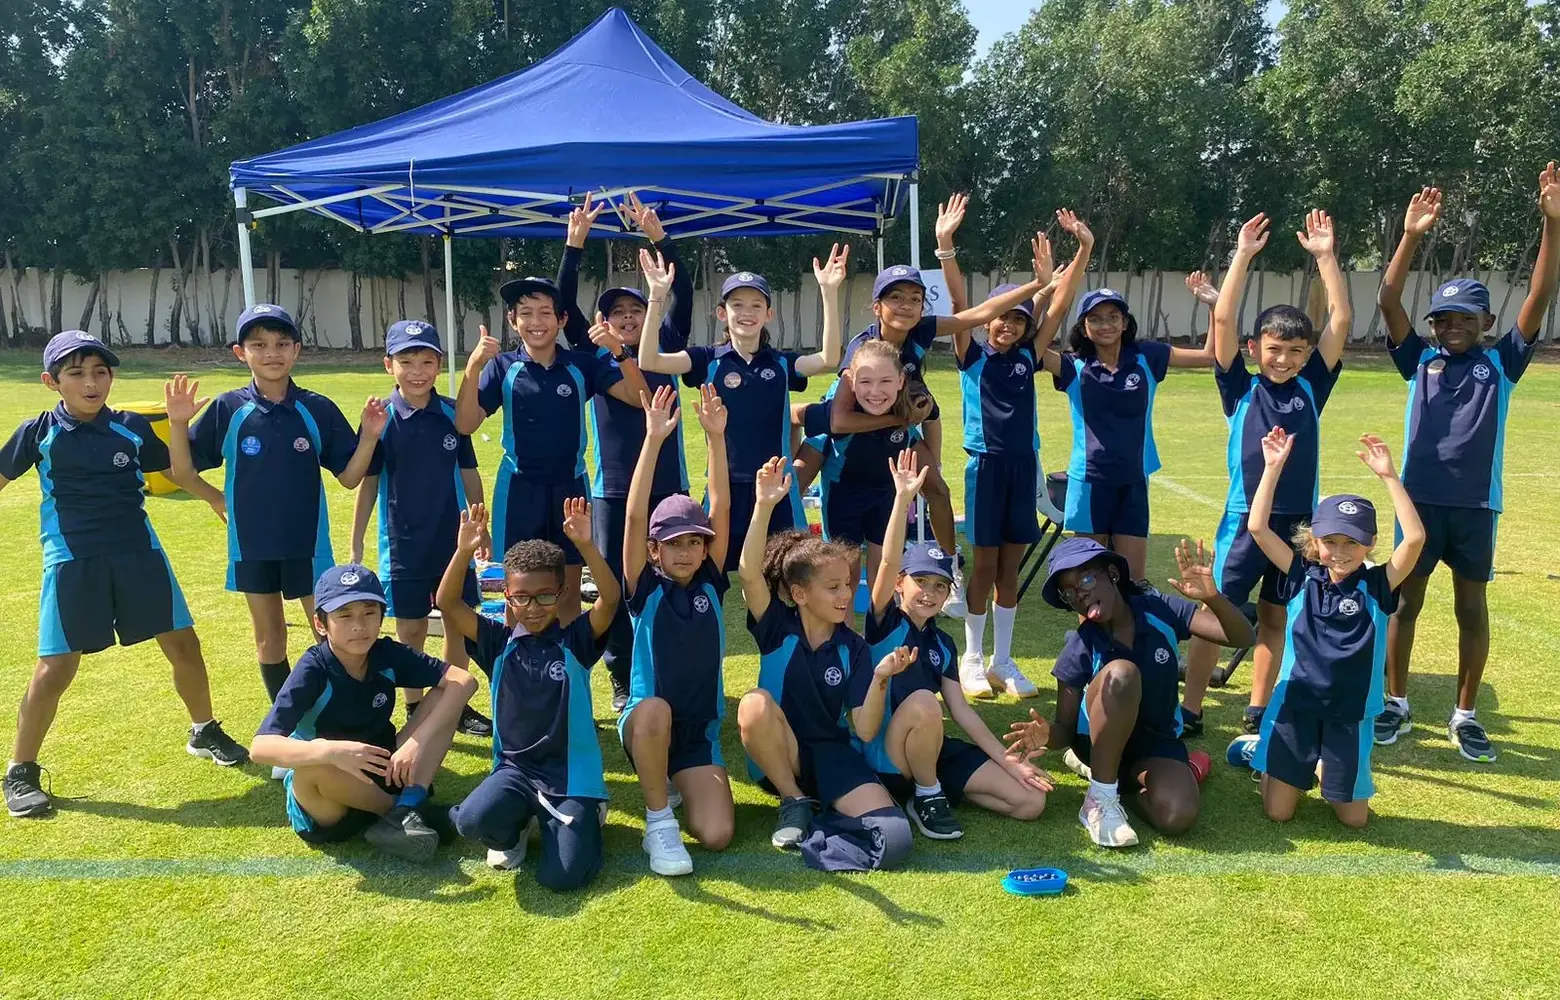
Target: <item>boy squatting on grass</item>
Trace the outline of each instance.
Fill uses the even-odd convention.
[[[248,752],[227,736],[213,716],[207,669],[184,597],[144,509],[144,473],[169,470],[170,453],[144,417],[107,406],[119,358],[98,339],[80,330],[55,334],[44,349],[42,383],[61,397],[55,408],[23,423],[0,450],[0,489],[37,466],[41,489],[40,518],[44,565],[39,617],[38,660],[18,711],[17,730],[3,784],[6,807],[11,817],[41,817],[53,807],[50,795],[42,788],[38,754],[53,721],[60,699],[75,677],[83,654],[98,652],[118,642],[127,646],[155,637],[173,669],[173,683],[191,719],[187,752],[228,767],[248,761]]]

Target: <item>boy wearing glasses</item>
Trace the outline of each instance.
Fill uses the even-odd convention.
[[[462,513],[455,552],[435,595],[447,630],[463,638],[473,662],[488,675],[494,723],[492,773],[451,813],[459,833],[488,847],[487,863],[498,869],[513,869],[523,860],[532,824],[538,825],[541,848],[536,877],[542,886],[558,892],[582,888],[598,874],[603,860],[602,825],[607,797],[601,754],[595,731],[588,670],[598,659],[620,601],[620,585],[592,540],[590,507],[582,497],[564,500],[562,530],[598,581],[599,597],[589,610],[565,625],[559,622],[559,603],[565,587],[565,555],[559,545],[537,539],[512,545],[504,555],[506,616],[505,625],[478,615],[461,597],[466,570],[477,551],[490,544],[485,507],[476,503]]]

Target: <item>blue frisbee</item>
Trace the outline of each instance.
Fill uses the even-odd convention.
[[[1002,879],[1002,886],[1008,893],[1024,896],[1045,896],[1061,894],[1066,887],[1068,879],[1066,872],[1058,868],[1041,867],[1037,868],[1012,870]]]

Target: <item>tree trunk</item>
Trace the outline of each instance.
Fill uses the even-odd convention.
[[[362,350],[361,299],[361,277],[355,269],[349,272],[349,278],[347,294],[347,307],[349,327],[349,345],[352,350]]]
[[[19,342],[25,333],[27,325],[21,299],[21,285],[22,271],[15,263],[8,249],[4,254],[4,263],[9,276],[11,291],[11,308],[12,312],[11,333],[13,338]]]
[[[107,277],[106,274],[98,279],[105,284],[100,293],[98,302],[100,325],[103,332],[103,339],[105,343],[113,343],[112,330],[110,324],[109,299],[108,290],[106,286]],[[128,343],[127,339],[121,342]]]
[[[281,294],[280,285],[280,251],[271,250],[266,253],[267,265],[267,300],[274,303],[278,302]]]
[[[49,331],[57,332],[61,330],[63,326],[62,314],[63,298],[63,284],[66,270],[61,266],[56,266],[53,270],[49,316],[50,320]]]
[[[162,257],[160,248],[155,255],[152,269],[150,285],[147,317],[144,332],[144,341],[147,346],[153,346],[155,342],[155,325],[158,293],[162,266]]]
[[[182,325],[185,302],[187,297],[188,271],[178,246],[177,237],[172,237],[170,243],[174,267],[173,287],[174,299],[169,322],[170,342],[175,345],[183,345]]]
[[[96,308],[102,285],[103,278],[101,274],[95,277],[89,290],[86,302],[78,324],[78,329],[85,331],[90,331],[90,326],[93,314]],[[106,328],[101,332],[106,342],[108,332]]]

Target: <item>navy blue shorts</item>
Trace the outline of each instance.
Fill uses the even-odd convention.
[[[408,620],[422,619],[428,617],[434,605],[434,597],[441,579],[419,578],[380,578],[388,600],[384,617]],[[481,603],[481,599],[475,569],[468,569],[462,589],[462,597],[467,606],[475,607]]]
[[[1109,484],[1091,483],[1070,476],[1064,514],[1064,527],[1069,531],[1080,534],[1148,537],[1150,522],[1149,514],[1148,483],[1146,479],[1126,484]]]
[[[350,808],[340,820],[328,826],[321,824],[298,803],[293,793],[294,770],[288,769],[283,778],[286,811],[293,830],[304,841],[311,844],[339,843],[350,840],[362,834],[380,818],[376,813]],[[395,749],[396,732],[391,727],[388,731],[388,739],[382,738],[365,741],[391,751]],[[394,796],[400,791],[389,785],[386,779],[378,775],[367,774],[368,779],[387,794]]]
[[[709,766],[726,767],[720,744],[720,719],[703,722],[674,720],[671,726],[667,765],[668,776],[691,768]],[[618,718],[618,736],[631,766],[637,771],[625,733],[627,721],[635,706],[631,703]]]
[[[965,468],[965,535],[975,547],[994,547],[1004,544],[1030,544],[1041,538],[1036,502],[1038,458],[1031,454],[1003,455],[978,454],[970,457]]]
[[[964,799],[964,790],[971,777],[990,759],[985,752],[967,742],[954,738],[945,738],[937,762],[937,778],[950,804],[957,805]],[[897,802],[902,802],[914,795],[915,783],[908,775],[878,772],[878,778]]]
[[[127,647],[168,632],[193,626],[193,619],[163,550],[145,550],[75,559],[44,568],[39,607],[38,656],[43,657],[75,653],[96,653],[117,643]]]
[[[544,540],[558,545],[564,550],[566,565],[581,565],[584,559],[562,531],[564,500],[588,496],[587,482],[584,476],[561,483],[540,483],[531,481],[518,474],[505,475],[501,470],[499,482],[495,485],[492,517],[494,558],[501,561],[508,549],[518,542],[530,540]]]
[[[1179,738],[1156,736],[1135,729],[1124,747],[1118,772],[1118,783],[1125,788],[1134,789],[1140,788],[1137,778],[1148,760],[1158,758],[1188,763],[1188,753],[1183,742]],[[1074,735],[1071,746],[1076,755],[1087,765],[1090,761],[1092,746],[1088,733],[1079,733]]]
[[[755,482],[734,481],[730,483],[731,497],[731,508],[729,526],[729,544],[724,568],[727,573],[736,571],[755,505]],[[793,478],[793,483],[789,502],[782,501],[773,508],[767,532],[771,535],[788,530],[807,530],[807,521],[800,491]],[[706,510],[708,509],[708,494],[702,499]]]
[[[893,510],[894,494],[892,490],[873,489],[865,490],[846,484],[825,482],[821,488],[822,502],[821,511],[824,536],[830,540],[857,546],[866,543],[881,545]]]
[[[246,560],[230,563],[227,585],[229,591],[258,594],[280,594],[288,601],[312,596],[315,582],[332,565],[331,561],[311,558],[295,558],[282,560]]]
[[[1318,715],[1294,711],[1277,699],[1265,711],[1260,731],[1260,741],[1252,762],[1253,769],[1291,786],[1307,791],[1316,785],[1317,762],[1322,764],[1321,795],[1327,802],[1344,803],[1371,798],[1375,794],[1370,765],[1371,750],[1374,743],[1372,727],[1362,722],[1342,722],[1325,719]]]
[[[797,777],[797,784],[803,794],[825,806],[830,806],[857,788],[869,784],[881,784],[878,777],[861,752],[847,742],[829,742],[805,743],[798,741],[800,773]],[[772,795],[778,792],[766,776],[758,781],[759,786]]]
[[[1427,577],[1432,574],[1438,562],[1444,562],[1454,573],[1468,580],[1487,581],[1494,579],[1494,552],[1500,513],[1489,509],[1453,507],[1415,502],[1415,507],[1426,531],[1426,540],[1412,575]],[[1396,542],[1401,542],[1401,527],[1396,530]]]
[[[1284,575],[1253,541],[1249,532],[1246,512],[1226,510],[1217,529],[1214,545],[1214,580],[1221,593],[1238,607],[1247,602],[1253,588],[1260,582],[1259,599],[1270,604],[1282,606],[1286,603],[1279,595],[1278,587]],[[1273,514],[1269,521],[1271,529],[1288,544],[1298,526],[1309,523],[1309,514]]]

